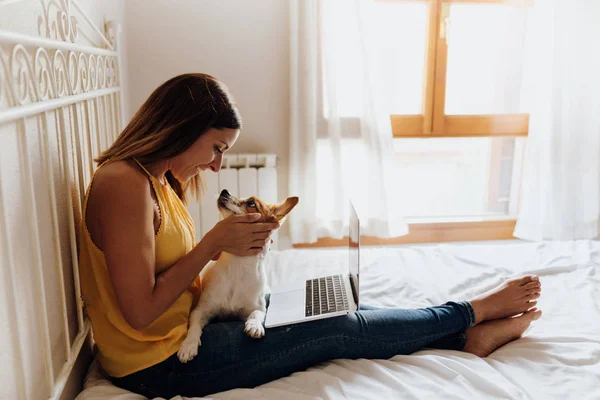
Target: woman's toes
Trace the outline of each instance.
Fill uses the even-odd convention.
[[[526,294],[525,298],[531,300],[538,299],[541,295],[541,293],[539,292],[534,292]]]
[[[538,309],[536,308],[538,307],[533,307],[527,311],[524,315],[530,317],[532,322],[533,321],[538,320],[542,315],[542,311]]]
[[[535,300],[531,300],[533,301],[526,302],[522,304],[519,308],[517,313],[515,313],[512,317],[520,316],[521,315],[531,310],[537,305],[537,301]]]
[[[524,285],[523,288],[527,290],[531,290],[534,289],[539,291],[540,289],[541,291],[541,283],[538,281],[533,281]]]
[[[517,279],[517,281],[521,286],[526,285],[532,283],[539,283],[539,277],[538,277],[535,275],[526,275],[522,277]]]
[[[532,306],[529,301],[534,300],[540,297],[541,288],[539,278],[535,275],[527,275],[522,277],[516,278],[506,281],[499,286],[475,298],[471,303],[475,312],[477,324],[483,321],[508,317],[523,313]]]
[[[524,313],[526,313],[530,311],[535,308],[536,308],[537,302],[538,301],[532,300],[534,301],[527,302],[522,306],[521,307],[518,313],[513,316],[513,317],[520,316]]]

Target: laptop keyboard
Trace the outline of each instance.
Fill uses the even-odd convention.
[[[314,279],[310,279],[306,281],[306,301],[305,316],[309,316],[318,315],[348,310],[349,308],[346,292],[345,283],[342,275],[335,275]]]

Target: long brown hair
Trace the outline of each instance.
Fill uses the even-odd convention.
[[[153,163],[171,158],[180,154],[186,150],[202,135],[211,128],[222,129],[241,129],[242,123],[237,107],[226,87],[215,78],[209,75],[200,73],[191,73],[177,76],[167,81],[154,90],[113,144],[95,160],[99,165],[108,160],[117,161],[135,158],[143,164]],[[199,176],[195,176],[185,185],[175,179],[171,172],[167,170],[166,177],[169,184],[185,203],[187,188],[191,189],[195,195],[199,195],[201,182]]]

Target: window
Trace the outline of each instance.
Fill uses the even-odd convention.
[[[526,136],[528,120],[526,86],[522,84],[526,73],[525,40],[531,2],[527,0],[424,0],[420,1],[380,0],[377,5],[379,21],[376,34],[381,44],[379,49],[382,72],[388,82],[386,86],[394,137],[445,136]]]
[[[524,146],[524,138],[490,137],[479,137],[475,138],[463,138],[399,139],[395,140],[396,179],[398,183],[395,197],[404,214],[410,217],[413,222],[424,221],[465,221],[477,219],[498,219],[515,218],[517,210],[522,155]]]
[[[507,229],[506,220],[515,220],[518,209],[522,163],[528,127],[528,97],[526,79],[529,73],[526,47],[528,20],[533,0],[376,0],[377,26],[373,27],[378,43],[375,53],[384,83],[380,89],[389,112],[394,141],[399,206],[412,223],[462,222],[503,219],[501,236],[513,230]],[[347,46],[347,35],[357,34],[352,15],[340,15],[337,24],[336,51],[336,84],[341,116],[347,118],[349,128],[360,104],[360,89],[348,84],[361,72],[351,60],[357,50]],[[501,238],[492,234],[489,238]]]

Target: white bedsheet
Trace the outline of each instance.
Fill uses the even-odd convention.
[[[484,359],[457,351],[427,350],[408,356],[396,356],[389,360],[339,360],[331,361],[253,389],[238,389],[210,396],[218,399],[404,399],[600,399],[600,241],[577,241],[554,243],[504,242],[463,245],[445,245],[377,248],[362,247],[361,301],[375,306],[408,308],[436,305],[449,300],[467,299],[498,284],[506,278],[525,273],[539,274],[543,287],[543,293],[538,304],[544,315],[527,330],[522,338],[503,347]],[[300,279],[338,271],[347,255],[347,250],[290,250],[272,253],[269,262],[269,281],[274,284],[286,279]],[[112,386],[92,364],[83,391],[77,400],[111,399],[134,400],[143,398]]]

